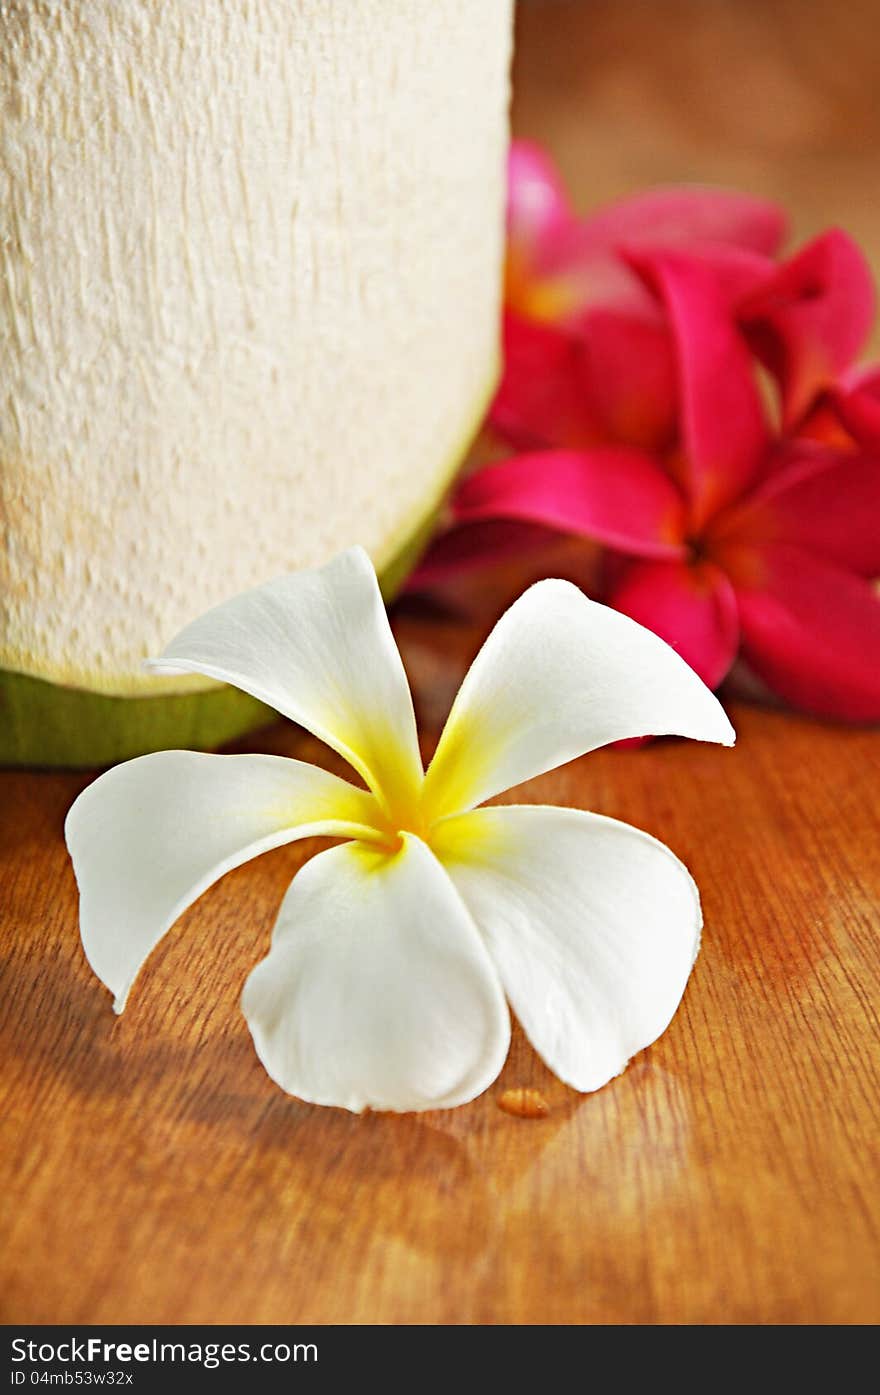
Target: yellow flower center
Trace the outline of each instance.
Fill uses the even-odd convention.
[[[413,834],[429,845],[433,820],[429,818],[420,800],[395,808],[393,813],[386,813],[377,800],[375,815],[372,825],[379,837],[377,841],[390,853],[397,853],[403,845],[403,835],[409,833]]]

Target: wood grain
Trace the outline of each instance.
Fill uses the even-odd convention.
[[[688,862],[704,894],[705,943],[681,1010],[666,1035],[605,1090],[582,1098],[553,1080],[519,1034],[499,1083],[474,1104],[446,1114],[356,1117],[300,1104],[274,1088],[256,1061],[237,1003],[245,974],[267,947],[272,921],[290,877],[318,844],[282,848],[229,875],[190,910],[152,959],[121,1020],[79,951],[74,882],[61,837],[64,814],[85,776],[11,773],[0,775],[2,1262],[2,1318],[18,1322],[866,1322],[880,1317],[880,1244],[876,1203],[880,882],[880,735],[737,704],[734,752],[680,742],[596,753],[517,792],[521,798],[587,807],[630,820],[664,839]],[[554,142],[584,201],[660,177],[728,178],[794,199],[802,225],[839,219],[880,240],[870,172],[880,132],[864,49],[871,36],[864,6],[836,7],[832,26],[822,5],[792,4],[531,4],[522,13],[516,124]],[[401,616],[398,628],[430,744],[477,635],[460,625]],[[691,70],[717,49],[753,73],[747,112],[718,80]],[[280,724],[249,745],[324,761],[319,744]],[[497,1106],[506,1089],[537,1089],[549,1107],[545,1118],[518,1118]]]

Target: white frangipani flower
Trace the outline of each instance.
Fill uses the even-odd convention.
[[[535,1048],[558,1076],[582,1092],[602,1086],[666,1029],[682,996],[700,941],[699,895],[686,869],[663,844],[621,821],[556,807],[474,807],[497,793],[606,743],[642,735],[675,734],[732,745],[734,733],[719,703],[690,668],[658,637],[561,580],[542,581],[526,592],[496,625],[462,684],[429,769],[423,772],[410,693],[369,558],[355,547],[318,570],[285,576],[220,605],[189,625],[154,663],[164,671],[203,673],[246,690],[309,730],[346,758],[368,788],[362,789],[307,763],[271,755],[211,755],[167,750],[111,768],[80,795],[67,816],[66,835],[81,894],[81,930],[86,956],[121,1010],[142,963],[183,910],[226,871],[272,847],[316,834],[351,840],[316,855],[296,876],[281,906],[269,953],[248,977],[241,1004],[268,1075],[289,1093],[318,1104],[403,1111],[455,1106],[478,1095],[497,1077],[510,1044],[508,999]]]

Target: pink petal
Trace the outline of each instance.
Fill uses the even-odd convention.
[[[575,329],[580,327],[583,314],[592,306],[605,306],[655,320],[660,318],[656,302],[639,278],[618,256],[606,248],[590,246],[583,225],[573,222],[544,238],[539,250],[527,257],[517,243],[508,242],[505,287],[505,306],[528,320]]]
[[[761,679],[784,700],[816,715],[859,721],[880,721],[880,597],[865,580],[789,544],[773,544],[743,554],[739,577],[734,578],[742,628],[744,657]]]
[[[701,264],[711,272],[719,297],[719,304],[723,304],[728,312],[737,312],[740,303],[765,283],[775,264],[769,258],[739,247],[717,243],[706,242],[687,249],[687,259]],[[637,249],[633,255],[639,256]]]
[[[771,202],[731,191],[694,186],[655,190],[619,200],[597,211],[586,222],[592,241],[607,245],[688,245],[704,241],[730,244],[770,256],[776,252],[786,232],[787,220],[782,209]]]
[[[583,452],[554,451],[521,455],[486,467],[464,480],[452,504],[458,523],[500,518],[514,519],[592,538],[620,551],[653,557],[681,556],[685,516],[681,495],[651,456],[625,447],[605,447]]]
[[[672,446],[677,419],[678,401],[675,346],[666,314],[633,271],[619,263],[618,271],[637,283],[640,295],[618,278],[614,282],[616,304],[601,303],[585,311],[576,322],[583,341],[581,364],[588,397],[607,441],[662,451]],[[768,260],[738,248],[705,243],[688,255],[710,268],[723,300],[732,306],[767,276]]]
[[[578,313],[593,289],[594,274],[585,264],[581,222],[574,217],[559,173],[545,152],[535,143],[520,141],[512,145],[508,165],[507,248],[505,275],[505,303],[508,309],[530,320],[548,324],[565,325]]]
[[[488,417],[493,427],[515,448],[528,449],[548,445],[582,446],[591,445],[603,439],[604,431],[591,406],[583,379],[581,342],[565,330],[548,325],[534,323],[508,311],[504,320],[504,375]]]
[[[742,494],[756,478],[770,442],[749,352],[730,314],[727,293],[714,268],[698,258],[672,252],[639,256],[634,263],[657,287],[667,307],[674,334],[679,378],[684,479],[691,502],[694,527],[701,528],[712,514]]]
[[[867,577],[880,576],[880,459],[802,441],[793,443],[785,463],[774,471],[742,506],[717,519],[708,537],[724,545],[724,541],[777,542],[792,544],[842,567]]]
[[[524,140],[512,141],[508,158],[508,194],[507,213],[508,235],[516,243],[538,250],[545,240],[554,236],[572,220],[573,214],[561,176],[546,152],[536,143]]]
[[[676,426],[677,392],[673,346],[668,328],[659,318],[628,314],[610,309],[598,308],[589,312],[582,322],[583,344],[581,370],[587,398],[594,403],[606,440],[651,450],[663,450],[672,443]]]
[[[528,317],[561,324],[585,333],[585,319],[597,307],[658,325],[666,322],[663,309],[634,267],[642,259],[664,248],[662,239],[655,241],[645,234],[642,246],[638,238],[613,250],[591,244],[588,224],[571,223],[545,244],[543,265],[540,274],[534,273],[531,282],[517,291],[519,302],[512,305]],[[700,263],[711,270],[721,300],[728,308],[736,305],[765,282],[774,265],[771,260],[748,249],[720,242],[703,241],[690,244],[686,254],[689,261]]]
[[[607,598],[608,603],[658,634],[679,652],[710,688],[715,688],[730,670],[737,652],[739,633],[736,602],[732,587],[722,571],[711,563],[657,562],[638,561],[632,564]]]
[[[851,364],[870,331],[875,309],[875,294],[869,266],[853,239],[835,228],[810,242],[802,251],[778,267],[763,286],[744,302],[739,311],[755,349],[782,384],[785,425],[791,425],[804,415],[819,390]]]
[[[880,452],[880,366],[872,365],[845,376],[831,391],[831,402],[844,426],[855,440],[867,449]]]
[[[576,218],[559,172],[547,153],[535,142],[520,140],[512,142],[508,158],[507,251],[505,302],[508,309],[528,320],[545,324],[572,325],[586,305],[599,303],[652,312],[652,304],[638,278],[617,258],[604,238],[595,239],[590,230],[592,221]]]

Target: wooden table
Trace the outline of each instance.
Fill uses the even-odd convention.
[[[666,1035],[605,1090],[583,1098],[554,1081],[519,1034],[499,1084],[467,1108],[425,1116],[360,1118],[295,1102],[273,1087],[257,1063],[237,1001],[246,972],[265,951],[275,912],[291,876],[318,844],[282,848],[231,874],[195,905],[153,958],[121,1020],[79,951],[74,882],[62,841],[63,817],[85,776],[7,773],[0,776],[1,992],[2,1318],[18,1322],[865,1322],[880,1316],[876,1179],[878,929],[880,925],[880,735],[744,705],[731,709],[741,739],[734,752],[677,741],[597,753],[525,787],[520,797],[592,808],[630,820],[663,838],[688,862],[704,894],[705,944],[680,1011]],[[759,149],[753,104],[744,131],[704,143],[705,114],[729,112],[726,84],[689,80],[668,26],[700,48],[711,11],[725,33],[728,68],[748,54],[765,104],[791,90],[784,5],[544,5],[525,8],[517,72],[519,125],[556,142],[586,201],[590,181],[603,195],[652,176],[638,167],[638,150],[665,151],[654,177],[712,177],[712,148],[725,150],[720,176],[764,188],[777,167],[812,191],[817,169],[843,168],[834,193],[869,226],[877,114],[859,106],[861,73],[857,24],[848,6],[821,41],[849,88],[829,78],[827,112],[846,100],[860,117],[850,147],[809,137]],[[474,636],[456,626],[402,619],[399,630],[430,744]],[[501,1090],[520,1085],[540,1087],[551,1109],[544,1120],[516,1119],[497,1108]],[[691,137],[680,120],[640,129],[637,116],[660,92],[690,104]],[[281,724],[249,745],[321,760],[318,744]],[[796,54],[821,22],[821,7],[800,3]],[[603,166],[589,133],[611,131],[615,111],[624,113]],[[818,109],[824,100],[817,59],[804,86]],[[804,226],[818,220],[807,193],[797,207]]]

